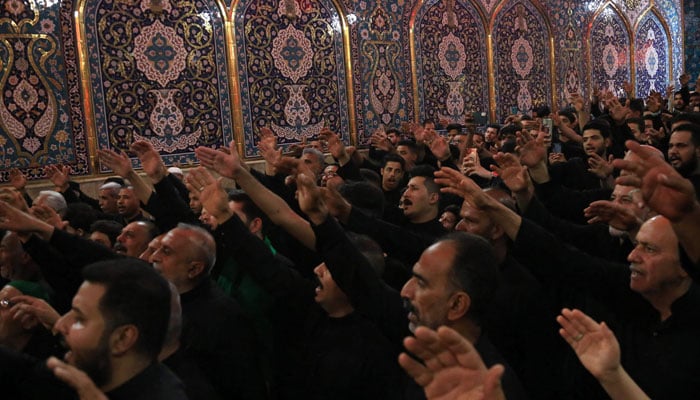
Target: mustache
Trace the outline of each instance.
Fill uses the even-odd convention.
[[[403,298],[403,306],[404,310],[408,313],[409,312],[416,314],[417,314],[415,307],[411,304],[410,300],[406,298]]]

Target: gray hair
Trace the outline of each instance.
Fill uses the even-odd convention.
[[[40,191],[38,196],[35,201],[35,203],[39,203],[42,199],[46,206],[51,208],[63,218],[65,216],[67,209],[67,203],[65,199],[61,193],[55,191],[49,190],[43,190],[45,191]]]

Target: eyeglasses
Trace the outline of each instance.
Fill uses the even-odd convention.
[[[7,309],[8,309],[14,306],[16,303],[6,298],[4,299],[0,299],[0,308]]]

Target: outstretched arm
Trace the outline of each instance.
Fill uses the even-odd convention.
[[[649,398],[631,378],[620,364],[620,349],[619,344],[613,333],[604,322],[599,324],[579,310],[571,310],[565,308],[557,319],[562,328],[558,331],[576,353],[578,358],[587,370],[596,378],[613,400],[632,399],[644,400]]]
[[[615,182],[619,184],[640,187],[645,202],[653,210],[669,219],[680,242],[693,263],[697,264],[700,260],[700,207],[692,183],[683,177],[669,164],[659,157],[652,149],[646,148],[633,141],[627,141],[625,146],[637,156],[635,160],[614,160],[614,166],[628,172],[620,177]]]
[[[135,172],[132,166],[131,161],[127,154],[123,150],[118,153],[110,149],[100,149],[98,153],[99,160],[121,177],[129,180],[134,189],[136,195],[141,203],[146,204],[153,191],[151,187],[147,184],[143,178]]]
[[[310,249],[315,249],[315,237],[309,223],[293,211],[283,199],[268,189],[253,177],[242,162],[239,156],[234,142],[232,140],[228,152],[220,151],[205,147],[196,148],[196,154],[203,166],[213,169],[221,175],[235,180],[239,185],[271,220],[275,224],[282,226],[286,231]]]
[[[414,337],[407,337],[404,341],[406,349],[422,359],[423,363],[418,362],[406,353],[402,353],[399,357],[399,363],[416,382],[424,388],[427,399],[475,400],[504,400],[505,396],[500,385],[500,380],[505,368],[500,364],[487,369],[481,357],[470,342],[451,328],[443,326],[436,331],[423,327],[417,327]]]

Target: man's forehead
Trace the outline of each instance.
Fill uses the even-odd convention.
[[[602,136],[601,132],[599,130],[595,129],[588,129],[583,132],[583,137]]]
[[[99,303],[106,291],[104,284],[88,281],[84,281],[78,290],[78,291],[74,297],[72,303],[73,308],[84,314],[88,314],[94,311],[99,311]]]
[[[136,221],[138,222],[133,222],[129,224],[123,228],[122,233],[127,232],[141,233],[146,231],[146,227],[143,223]]]
[[[23,295],[22,294],[22,292],[21,292],[16,288],[8,284],[4,286],[0,292],[0,299],[11,298],[15,296]]]

